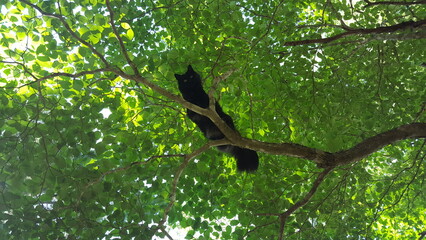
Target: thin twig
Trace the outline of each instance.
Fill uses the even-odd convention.
[[[169,195],[169,199],[170,201],[168,205],[165,209],[163,213],[163,217],[162,218],[156,227],[155,227],[157,230],[162,228],[167,220],[168,215],[174,205],[176,201],[176,197],[177,187],[179,180],[183,172],[191,160],[205,151],[210,148],[216,146],[229,144],[229,140],[223,139],[221,140],[211,141],[207,143],[201,147],[190,154],[184,156],[184,160],[178,168],[175,174],[172,184],[171,190]]]

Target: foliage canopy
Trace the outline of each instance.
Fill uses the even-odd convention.
[[[425,62],[426,13],[423,2],[317,1],[142,0],[122,1],[81,0],[77,1],[1,0],[0,35],[0,239],[182,239],[352,239],[413,239],[426,232],[425,155],[425,123],[426,86]],[[195,125],[186,118],[185,107],[195,108],[181,99],[173,73],[183,73],[189,63],[204,77],[204,88],[220,102],[224,111],[232,116],[241,135],[256,142],[225,134],[234,143],[260,150],[260,169],[254,174],[236,173],[234,159],[211,148],[215,143],[206,141]],[[261,143],[289,143],[290,150],[302,146],[315,153],[334,153],[352,148],[365,140],[395,128],[408,125],[415,127],[411,135],[405,135],[364,154],[369,156],[334,165],[321,165],[316,159],[265,149]],[[176,237],[179,229],[185,236]]]

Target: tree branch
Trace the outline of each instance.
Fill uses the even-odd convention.
[[[209,117],[215,125],[217,125],[231,145],[237,146],[276,155],[283,155],[305,159],[313,161],[321,168],[325,168],[338,166],[361,160],[381,148],[394,142],[405,139],[412,138],[426,138],[426,123],[415,123],[404,125],[372,137],[365,140],[354,147],[347,150],[334,153],[326,152],[319,149],[312,148],[293,143],[268,143],[241,137],[238,133],[230,128],[220,117],[215,111],[210,108],[206,109],[190,103],[186,101],[180,96],[173,94],[151,82],[142,76],[130,75],[116,69],[98,69],[100,70],[86,71],[82,72],[78,75],[74,75],[65,73],[55,73],[38,79],[38,81],[57,76],[61,76],[76,77],[81,75],[103,71],[111,71],[124,78],[139,82],[152,89],[156,92],[202,115]]]
[[[385,146],[400,140],[412,138],[426,138],[426,123],[410,123],[379,134],[369,138],[363,141],[350,149],[339,152],[333,154],[334,158],[331,165],[334,166],[342,165],[361,160],[369,155]],[[330,165],[327,161],[324,165]]]
[[[48,75],[41,77],[40,78],[34,75],[23,63],[17,62],[4,61],[0,61],[0,62],[8,64],[15,64],[21,66],[25,72],[31,76],[31,77],[35,80],[21,85],[16,88],[19,88],[37,83],[48,79],[52,79],[56,77],[62,76],[72,78],[77,78],[85,75],[98,73],[105,72],[113,72],[113,69],[105,68],[83,71],[76,73],[72,74],[70,73],[60,72],[52,73]]]
[[[208,94],[209,98],[212,98],[214,94],[217,89],[218,84],[222,81],[226,79],[235,72],[238,70],[236,69],[230,69],[230,70],[221,75],[216,77],[213,79],[213,83],[209,90]]]
[[[81,43],[87,47],[103,62],[106,67],[109,67],[109,64],[103,55],[99,52],[90,44],[86,41],[80,37],[72,30],[70,26],[66,21],[63,15],[45,12],[45,11],[36,5],[29,2],[30,1],[24,0],[19,0],[19,1],[28,5],[40,12],[42,15],[58,19],[72,36],[76,39]]]
[[[200,114],[208,117],[215,123],[232,145],[238,146],[272,154],[284,155],[307,159],[316,162],[318,166],[326,168],[345,164],[359,160],[378,150],[384,146],[396,141],[408,138],[424,138],[426,135],[426,123],[416,123],[402,126],[368,139],[352,148],[347,150],[335,153],[330,153],[317,149],[306,147],[298,144],[290,143],[264,143],[259,141],[243,138],[229,127],[218,115],[214,110],[201,108],[186,101],[181,97],[173,94],[142,77],[135,72],[134,76],[127,74],[118,69],[107,68],[90,71],[85,71],[77,74],[55,73],[38,79],[38,81],[58,76],[77,77],[85,74],[89,74],[102,71],[110,71],[124,78],[133,80],[141,83],[149,87],[158,93]],[[405,22],[391,26],[368,29],[349,29],[345,32],[329,38],[297,41],[285,43],[288,46],[315,43],[326,43],[343,37],[348,35],[393,32],[401,29],[418,27],[426,24],[426,20],[421,20],[416,22],[412,21]],[[72,36],[92,50],[104,63],[107,67],[109,64],[105,58],[90,44],[78,36],[70,27],[62,15],[47,13],[37,6],[25,0],[19,0],[22,2],[29,5],[40,12],[44,15],[59,19]],[[112,11],[111,7],[107,4],[110,14],[110,22],[116,36],[119,40],[122,52],[127,53],[124,45],[115,28]],[[128,64],[132,63],[125,53]],[[131,66],[134,70],[137,66]]]
[[[153,156],[149,158],[145,161],[139,161],[133,162],[129,164],[126,166],[113,169],[105,172],[100,175],[99,177],[92,181],[87,184],[81,192],[79,197],[77,201],[77,204],[79,204],[83,196],[89,188],[89,187],[94,185],[97,184],[108,175],[123,171],[125,171],[135,166],[139,165],[143,165],[147,164],[156,159],[161,158],[175,157],[179,157],[184,156],[181,154],[177,154],[173,155],[165,155]]]
[[[367,3],[367,5],[363,7],[365,8],[370,7],[376,5],[401,5],[406,6],[411,5],[422,4],[426,4],[426,0],[417,1],[409,2],[390,1],[372,2],[368,0],[365,0],[363,1]]]
[[[285,42],[283,46],[292,46],[305,45],[317,43],[325,44],[342,38],[347,36],[354,35],[378,34],[383,33],[389,33],[410,28],[414,28],[421,27],[426,24],[426,20],[421,20],[416,22],[412,21],[403,22],[395,25],[384,27],[380,27],[368,29],[352,29],[345,27],[341,27],[347,29],[347,31],[330,37],[317,39],[313,39],[294,41]]]
[[[305,195],[305,197],[294,204],[286,211],[281,214],[280,215],[280,235],[279,239],[282,240],[284,236],[284,229],[287,218],[294,212],[298,209],[306,205],[313,196],[317,190],[319,186],[324,180],[327,174],[330,173],[333,168],[327,168],[317,176],[317,178],[314,182],[312,186],[310,191]]]
[[[370,138],[350,149],[335,153],[326,152],[319,149],[312,148],[293,143],[268,143],[241,137],[238,133],[231,129],[219,116],[215,111],[197,106],[186,101],[181,97],[173,94],[147,80],[146,78],[134,76],[122,73],[122,77],[134,80],[143,84],[151,88],[158,93],[176,102],[193,111],[210,118],[215,125],[219,128],[232,145],[276,155],[283,155],[311,160],[315,162],[319,167],[324,168],[332,167],[358,161],[385,146],[397,141],[410,138],[426,138],[426,123],[413,123],[401,126],[384,133],[375,136]]]
[[[99,69],[84,71],[77,73],[73,74],[60,72],[50,74],[46,76],[39,78],[35,79],[37,80],[30,83],[24,84],[26,85],[33,84],[31,83],[39,82],[44,80],[49,79],[56,77],[61,76],[72,78],[77,78],[85,75],[111,71],[111,69],[106,68],[100,69]]]
[[[119,34],[116,28],[114,20],[114,14],[113,10],[110,5],[110,1],[108,0],[106,0],[106,2],[107,8],[110,14],[110,25],[118,41],[120,46],[121,52],[124,56],[127,62],[131,67],[135,75],[140,75],[140,74],[136,66],[133,61],[131,61],[122,39]]]
[[[190,154],[184,156],[184,160],[178,168],[175,174],[169,196],[170,201],[168,205],[165,209],[163,213],[163,217],[155,228],[155,229],[160,230],[162,229],[164,225],[167,220],[168,215],[176,201],[176,199],[177,185],[182,174],[185,169],[191,160],[205,151],[210,148],[216,146],[227,144],[229,143],[229,141],[225,139],[220,140],[212,141],[211,141],[207,143],[203,146],[196,150]]]

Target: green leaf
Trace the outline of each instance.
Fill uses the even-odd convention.
[[[132,40],[134,37],[134,33],[132,29],[128,29],[127,32],[127,34],[126,35],[129,40]]]
[[[94,0],[64,1],[34,1],[27,3],[3,0],[0,19],[0,239],[59,239],[68,238],[95,239],[166,239],[168,234],[177,239],[272,239],[278,239],[281,233],[289,239],[345,239],[352,238],[385,239],[419,239],[419,229],[425,229],[424,142],[421,137],[403,138],[416,135],[403,128],[393,132],[389,130],[415,122],[426,123],[424,111],[426,84],[424,40],[418,37],[418,25],[425,17],[424,5],[368,4],[364,1],[333,1],[333,7],[320,1],[143,1],[109,2]],[[217,100],[223,112],[231,117],[238,135],[255,141],[232,142],[237,145],[248,144],[259,151],[259,169],[253,173],[237,172],[234,156],[207,145],[212,143],[188,116],[186,108],[176,96],[182,96],[174,74],[184,74],[189,64],[200,74],[203,89]],[[324,177],[324,167],[340,163]],[[112,17],[120,38],[116,36],[110,23]],[[398,141],[383,141],[389,134]],[[375,144],[360,145],[367,139]],[[194,95],[201,90],[192,87]],[[281,230],[280,219],[286,223]]]

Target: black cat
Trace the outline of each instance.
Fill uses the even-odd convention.
[[[189,102],[203,108],[209,108],[209,98],[207,94],[203,89],[200,75],[196,73],[190,64],[186,73],[182,75],[175,74],[175,77],[178,81],[178,87],[184,99]],[[217,146],[218,150],[232,154],[235,158],[237,162],[237,169],[241,171],[246,171],[248,172],[257,170],[259,163],[257,152],[252,150],[230,145],[224,145],[222,146]],[[203,133],[205,137],[211,140],[216,140],[223,139],[225,136],[213,122],[207,117],[199,114],[187,108],[187,115],[200,129]],[[223,111],[218,102],[215,102],[215,110],[224,122],[232,129],[236,131],[232,118]]]

